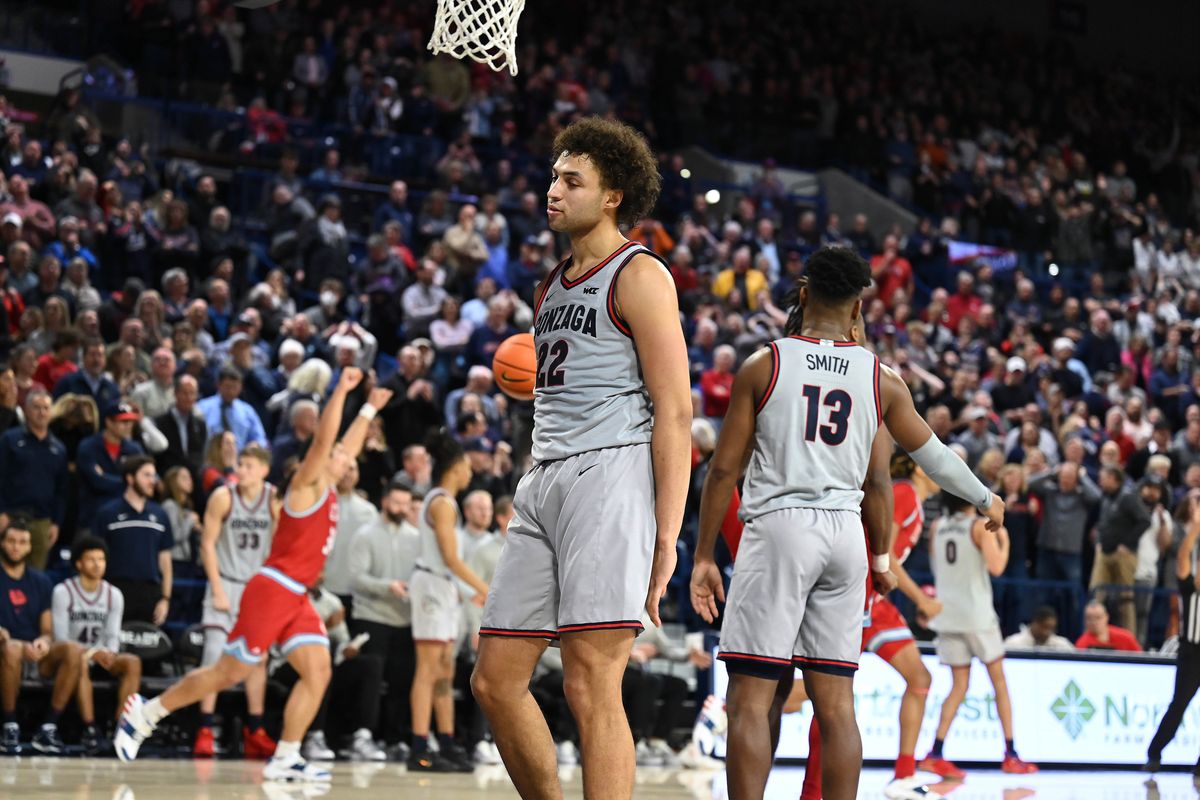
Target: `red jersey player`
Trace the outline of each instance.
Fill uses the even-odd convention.
[[[906,690],[900,705],[900,743],[893,781],[885,788],[885,795],[893,800],[930,800],[939,796],[915,778],[915,749],[931,680],[930,674],[922,661],[913,636],[900,612],[886,597],[873,592],[869,598],[870,624],[863,629],[862,652],[873,652],[890,664],[906,680]],[[939,490],[937,486],[905,451],[899,450],[892,455],[890,470],[893,480],[894,512],[892,556],[891,566],[900,590],[930,619],[941,612],[941,603],[925,594],[901,566],[920,538],[924,524],[923,501]],[[819,730],[814,718],[809,735],[810,748],[801,800],[818,800],[821,796],[820,748]],[[784,711],[797,711],[805,699],[803,683],[797,682],[789,698]]]
[[[311,445],[289,485],[268,558],[244,590],[240,614],[218,663],[192,672],[149,703],[139,695],[129,697],[119,722],[114,746],[121,761],[135,760],[141,743],[152,734],[158,723],[170,713],[244,680],[275,643],[300,676],[285,707],[282,735],[274,755],[263,770],[265,780],[329,781],[329,771],[306,763],[299,753],[300,743],[324,696],[331,670],[329,646],[324,624],[310,602],[307,589],[318,581],[336,534],[337,512],[336,486],[362,448],[371,420],[392,396],[390,390],[374,389],[341,442],[336,441],[347,394],[361,382],[364,373],[356,368],[346,368],[322,413]]]

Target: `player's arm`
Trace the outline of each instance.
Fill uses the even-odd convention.
[[[772,348],[763,348],[746,360],[734,380],[729,404],[715,450],[704,483],[701,496],[699,529],[690,591],[693,609],[710,624],[717,616],[716,601],[724,602],[723,582],[714,558],[715,543],[735,488],[750,457],[756,428],[757,407],[769,385],[775,356]]]
[[[115,654],[120,652],[120,636],[123,622],[124,608],[124,594],[113,586],[112,608],[107,618],[106,623],[103,642],[103,647],[110,652]]]
[[[308,451],[298,467],[293,479],[293,486],[312,486],[320,480],[328,458],[336,440],[343,413],[346,397],[362,380],[363,374],[360,369],[353,367],[346,367],[342,371],[339,381],[321,413],[316,431]]]
[[[989,519],[988,525],[994,530],[1003,524],[1004,501],[985,487],[965,463],[937,438],[923,418],[916,412],[908,387],[898,375],[888,367],[880,365],[880,388],[883,417],[889,431],[896,440],[941,488],[972,503]]]
[[[209,498],[205,511],[200,543],[201,562],[211,589],[213,608],[220,611],[229,611],[229,602],[224,590],[222,580],[220,576],[216,548],[223,524],[231,511],[232,503],[232,490],[227,486],[218,486]]]
[[[688,355],[681,325],[675,285],[668,271],[653,256],[637,255],[622,272],[615,291],[618,311],[629,326],[642,367],[642,373],[653,405],[654,423],[651,444],[655,490],[655,514],[657,537],[646,607],[652,621],[659,626],[658,603],[676,566],[676,541],[682,524],[690,476],[691,426],[692,410]]]
[[[476,591],[479,596],[486,596],[489,586],[459,557],[457,534],[455,528],[457,517],[452,500],[447,497],[439,496],[433,500],[427,511],[442,557],[451,573]]]
[[[385,407],[393,395],[392,390],[377,387],[372,389],[366,401],[363,405],[355,419],[346,432],[342,439],[342,446],[349,458],[356,459],[361,451],[369,431],[370,424],[380,410]]]
[[[1195,498],[1189,498],[1190,509],[1189,522],[1184,538],[1178,548],[1176,560],[1176,574],[1178,579],[1182,581],[1191,577],[1193,572],[1192,559],[1197,541],[1200,537],[1200,501]]]
[[[69,607],[70,601],[69,592],[66,583],[60,583],[53,588],[51,608],[53,640],[60,641],[69,639]]]
[[[971,533],[973,542],[982,552],[988,572],[994,577],[998,577],[1003,574],[1008,561],[1010,549],[1010,542],[1007,531],[1003,526],[993,531],[988,529],[985,520],[979,519],[973,524]]]
[[[173,587],[173,565],[170,549],[160,549],[158,555],[158,561],[161,577],[161,596],[154,608],[154,623],[161,626],[167,619]]]
[[[862,513],[872,556],[883,567],[872,571],[886,572],[890,563],[890,556],[894,539],[894,495],[890,472],[890,464],[893,442],[887,431],[881,428],[877,433],[872,445],[867,473],[863,488]]]
[[[920,587],[898,560],[893,560],[891,565],[892,571],[897,581],[897,587],[917,608],[925,613],[927,617],[932,618],[941,613],[942,607],[941,602],[925,594]]]

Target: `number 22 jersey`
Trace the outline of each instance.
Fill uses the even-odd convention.
[[[744,522],[773,511],[794,508],[852,511],[859,514],[872,443],[882,419],[879,391],[879,362],[874,354],[854,343],[793,336],[771,342],[772,377],[758,406],[753,450],[746,471],[740,513]]]
[[[595,450],[650,442],[653,412],[630,329],[617,311],[616,282],[623,269],[640,253],[662,260],[642,245],[628,241],[592,269],[571,281],[565,276],[572,259],[567,259],[550,273],[535,311],[535,341],[537,361],[532,452],[535,462],[552,461]]]

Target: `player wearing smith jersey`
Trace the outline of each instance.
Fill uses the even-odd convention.
[[[329,771],[307,763],[300,755],[300,744],[322,701],[331,671],[331,657],[324,625],[309,599],[308,589],[318,581],[336,534],[337,502],[335,487],[361,449],[371,421],[392,395],[390,390],[375,388],[340,443],[336,439],[347,395],[362,381],[362,370],[348,366],[343,372],[321,415],[311,446],[289,485],[269,555],[262,569],[247,583],[241,605],[254,613],[241,614],[229,635],[229,643],[216,665],[193,671],[149,703],[138,694],[130,697],[119,721],[115,745],[121,761],[134,760],[142,743],[167,714],[244,680],[265,657],[272,644],[279,644],[283,654],[299,676],[285,707],[282,736],[262,775],[267,780],[328,782]]]
[[[105,747],[95,724],[93,674],[99,670],[118,679],[117,704],[118,714],[129,696],[136,692],[141,680],[142,666],[140,659],[134,654],[120,652],[120,637],[124,608],[124,599],[121,591],[104,580],[108,551],[103,540],[89,536],[79,540],[73,547],[73,563],[79,574],[55,586],[52,595],[52,622],[55,641],[74,641],[86,648],[76,696],[79,713],[84,729],[81,742],[86,755],[98,755]]]
[[[554,741],[528,686],[534,669],[550,640],[560,639],[567,696],[580,728],[585,796],[623,800],[632,796],[635,773],[635,748],[621,701],[622,679],[644,607],[657,625],[659,601],[674,570],[689,473],[691,405],[685,341],[679,323],[676,290],[659,256],[621,234],[620,225],[632,225],[654,207],[661,183],[656,160],[643,136],[622,123],[591,117],[569,125],[558,135],[547,202],[549,228],[571,238],[571,257],[552,271],[538,292],[535,313],[537,360],[533,441],[534,466],[521,480],[514,498],[514,515],[483,613],[480,648],[472,685],[492,726],[499,751],[519,793],[525,797],[560,797]]]
[[[793,668],[800,667],[820,725],[824,757],[823,796],[829,800],[850,800],[856,796],[861,763],[861,739],[854,715],[852,682],[860,651],[867,570],[861,547],[864,520],[870,540],[872,582],[883,595],[896,586],[891,571],[891,487],[886,467],[869,469],[876,432],[882,423],[935,481],[968,497],[998,526],[1005,507],[933,433],[915,409],[904,381],[853,341],[853,327],[861,312],[861,293],[871,282],[868,265],[850,249],[826,246],[808,259],[807,284],[798,290],[803,323],[747,360],[735,379],[729,407],[702,495],[700,531],[692,580],[692,605],[706,621],[713,621],[725,592],[712,550],[738,477],[746,470],[741,515],[747,526],[740,546],[722,632],[721,657],[730,669],[728,782],[730,799],[762,798],[771,766],[773,745]]]

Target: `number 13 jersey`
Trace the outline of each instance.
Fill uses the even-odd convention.
[[[582,276],[570,281],[565,275],[572,262],[569,258],[551,272],[535,312],[535,341],[537,360],[532,453],[535,462],[559,460],[588,451],[650,442],[652,426],[652,408],[630,329],[617,312],[616,287],[619,275],[635,256],[645,253],[661,261],[656,254],[636,242],[627,242]]]
[[[757,409],[754,446],[746,471],[739,516],[745,521],[773,511],[794,508],[852,511],[859,514],[872,443],[881,422],[878,357],[853,342],[838,342],[795,336],[771,342],[772,376]]]

